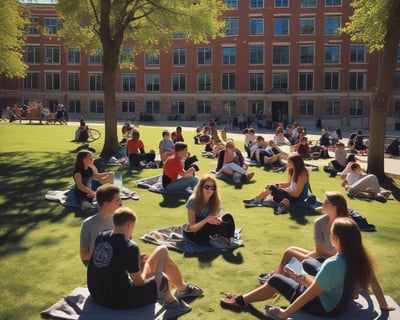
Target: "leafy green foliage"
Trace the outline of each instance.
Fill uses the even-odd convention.
[[[0,72],[6,76],[12,78],[22,78],[26,75],[27,67],[23,60],[23,52],[25,44],[25,33],[24,29],[25,25],[28,21],[26,17],[28,16],[23,5],[17,0],[3,0],[1,4],[0,17]]]

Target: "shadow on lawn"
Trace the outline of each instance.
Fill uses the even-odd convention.
[[[42,160],[40,163],[36,163],[30,157],[29,153],[15,152],[0,154],[0,160],[1,168],[0,177],[2,182],[0,185],[0,192],[2,199],[0,206],[0,223],[1,227],[0,240],[0,255],[6,254],[10,251],[23,250],[24,237],[39,224],[45,221],[50,222],[54,222],[62,219],[72,211],[65,208],[60,212],[58,203],[50,206],[49,202],[44,198],[45,194],[48,190],[64,190],[68,188],[71,183],[63,182],[62,178],[67,177],[71,175],[71,165],[65,166],[73,161],[70,155],[51,153],[44,153],[39,155]],[[23,159],[22,161],[14,162],[9,162],[9,159]],[[35,160],[39,156],[35,154]]]

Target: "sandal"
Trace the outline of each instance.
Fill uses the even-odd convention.
[[[221,298],[220,301],[221,304],[229,307],[240,308],[245,308],[249,305],[246,304],[242,305],[237,302],[237,299],[240,295],[237,294],[227,293],[224,298]]]

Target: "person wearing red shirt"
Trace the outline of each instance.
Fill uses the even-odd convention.
[[[175,145],[175,153],[167,159],[163,167],[162,183],[164,188],[169,192],[185,191],[192,192],[194,188],[197,184],[199,180],[194,174],[196,170],[193,166],[185,170],[183,161],[188,157],[188,151],[187,144],[178,141]]]
[[[128,155],[131,166],[145,166],[149,162],[154,162],[155,157],[155,153],[152,149],[150,152],[146,153],[144,149],[144,143],[140,138],[140,134],[137,130],[133,130],[131,137],[127,142],[126,146],[127,150],[127,155]]]

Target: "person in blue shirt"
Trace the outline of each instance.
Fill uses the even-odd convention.
[[[331,228],[331,243],[336,248],[337,254],[325,260],[315,277],[304,273],[298,274],[287,269],[287,276],[278,274],[272,276],[267,283],[252,291],[242,295],[228,294],[221,300],[221,304],[236,307],[246,307],[249,303],[271,299],[277,294],[284,296],[291,304],[285,309],[272,306],[266,306],[267,316],[277,319],[286,319],[300,309],[315,315],[328,317],[337,316],[348,304],[359,290],[367,290],[371,286],[381,309],[390,311],[395,309],[388,305],[375,275],[375,263],[363,244],[360,231],[356,223],[350,218],[343,217],[335,220]]]

